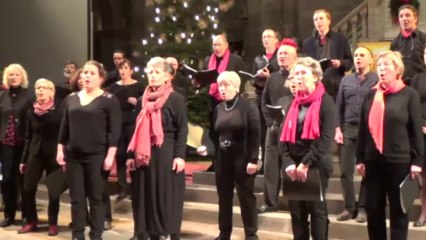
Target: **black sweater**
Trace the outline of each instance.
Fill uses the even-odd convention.
[[[262,94],[261,108],[267,126],[272,126],[274,122],[268,109],[265,104],[272,105],[277,105],[279,99],[285,96],[291,95],[290,90],[284,86],[289,74],[289,72],[285,70],[281,70],[271,74],[268,79]]]
[[[422,125],[425,126],[426,126],[426,70],[425,72],[415,75],[411,80],[410,87],[414,88],[417,92],[420,98],[421,107],[422,111],[422,116],[423,120]]]
[[[105,154],[109,147],[116,146],[120,135],[121,123],[121,112],[118,99],[113,95],[106,92],[92,100],[89,104],[83,106],[80,102],[80,98],[77,93],[72,93],[65,99],[64,106],[64,110],[59,137],[59,143],[65,145],[68,151],[73,154],[82,155],[92,155]]]
[[[303,130],[303,125],[304,121],[298,124],[296,135],[296,142],[293,144],[279,141],[278,145],[281,159],[283,160],[282,170],[293,164],[297,165],[301,163],[308,165],[312,168],[325,169],[329,174],[332,170],[331,153],[331,144],[334,138],[336,123],[336,111],[333,99],[328,94],[324,94],[321,103],[319,120],[320,122],[320,137],[315,140],[305,140],[300,138]],[[299,117],[302,112],[303,111],[299,111]],[[305,108],[309,106],[301,106]]]
[[[266,67],[270,70],[270,75],[274,72],[279,71],[280,68],[278,64],[277,57],[277,50],[276,50],[271,58],[268,60],[265,53],[259,55],[255,57],[252,67],[252,73],[256,75],[257,71]],[[262,95],[263,90],[266,83],[267,78],[256,77],[256,78],[253,85],[255,87],[255,91],[256,95]]]
[[[135,120],[134,118],[134,114],[135,106],[131,104],[128,102],[128,98],[133,97],[137,99],[138,98],[143,95],[144,89],[144,87],[142,83],[138,82],[128,85],[120,85],[116,82],[111,84],[107,90],[107,91],[116,96],[119,101],[122,113],[122,123],[125,124],[134,124]]]
[[[58,137],[61,121],[61,108],[55,106],[46,113],[40,116],[36,115],[34,112],[34,108],[30,108],[27,113],[26,126],[26,130],[25,145],[21,161],[21,163],[27,163],[28,159],[30,155],[34,155],[41,154],[51,156],[56,156],[56,153],[58,141]]]
[[[215,143],[219,143],[219,140],[230,140],[231,142],[243,143],[244,154],[248,155],[247,161],[252,163],[257,164],[260,144],[260,119],[259,112],[255,104],[249,100],[241,96],[237,96],[232,100],[227,102],[223,101],[215,107],[213,118],[213,126],[211,133]],[[225,108],[225,104],[229,110],[230,106],[233,109],[228,111]],[[217,145],[215,149],[219,149]]]
[[[383,154],[387,162],[398,163],[411,163],[412,165],[423,166],[423,157],[424,147],[423,139],[421,109],[419,97],[415,90],[409,87],[405,87],[396,93],[383,96],[385,104],[383,139],[384,137],[383,148]],[[376,91],[374,88],[366,96],[361,111],[358,133],[356,157],[357,163],[364,163],[368,161],[377,161],[380,157],[380,153],[377,149],[368,127],[368,120],[371,107]]]

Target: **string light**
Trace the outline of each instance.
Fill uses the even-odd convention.
[[[160,18],[159,17],[155,17],[155,20],[158,24],[160,22]]]
[[[137,66],[134,67],[134,72],[139,72],[140,70],[141,69]]]
[[[219,8],[215,8],[214,10],[217,14],[219,12]]]
[[[175,23],[177,20],[178,19],[174,16],[172,16],[172,19]]]
[[[181,33],[181,38],[185,38],[186,36],[186,34],[185,33]]]
[[[146,39],[143,39],[142,41],[142,45],[147,45],[147,43],[148,43]]]
[[[161,44],[159,45],[163,44],[163,40],[162,39],[158,39],[158,44]]]
[[[155,35],[152,33],[150,35],[151,38],[154,38]]]
[[[206,12],[210,12],[211,8],[211,6],[207,6],[206,10],[208,11]]]
[[[155,11],[158,15],[160,13],[160,9],[158,8],[156,8]]]
[[[218,26],[217,23],[214,23],[213,26],[214,29],[217,29]]]
[[[197,15],[195,15],[195,20],[199,21],[200,19],[201,18]]]
[[[184,8],[188,8],[188,3],[186,2],[183,3]]]
[[[191,44],[192,40],[191,38],[188,38],[187,41],[188,44]]]

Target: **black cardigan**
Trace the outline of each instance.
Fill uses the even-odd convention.
[[[424,144],[423,139],[421,109],[419,97],[416,91],[410,87],[405,87],[397,93],[384,96],[385,105],[384,122],[384,130],[383,154],[387,162],[396,163],[411,163],[412,165],[423,166],[423,160]],[[357,140],[357,145],[356,156],[357,164],[369,161],[377,161],[380,157],[380,153],[377,149],[368,127],[368,120],[371,107],[377,89],[372,89],[366,96],[361,111]]]

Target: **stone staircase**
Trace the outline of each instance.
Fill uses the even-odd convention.
[[[213,224],[217,224],[218,212],[218,199],[216,190],[214,173],[206,172],[195,172],[193,175],[193,183],[187,185],[185,196],[185,201],[184,220]],[[344,203],[341,193],[339,174],[339,166],[336,156],[334,159],[334,171],[332,177],[329,182],[326,198],[329,214],[330,223],[329,232],[330,239],[368,239],[366,223],[358,223],[354,220],[339,222],[336,219],[336,215],[342,211]],[[259,230],[271,232],[282,233],[287,235],[292,233],[291,226],[291,219],[288,211],[287,202],[284,198],[281,192],[279,200],[279,211],[276,213],[268,213],[259,215]],[[255,182],[255,192],[257,199],[257,205],[260,206],[263,202],[263,175],[258,175]],[[240,212],[238,200],[235,193],[234,200],[234,211],[233,222],[235,227],[243,227]],[[426,235],[426,227],[420,228],[413,228],[410,222],[409,239],[423,239]],[[420,199],[417,199],[410,211],[410,220],[415,220],[419,215],[421,206]],[[358,192],[361,178],[356,175],[355,182],[356,192]],[[277,236],[277,239],[282,239]]]

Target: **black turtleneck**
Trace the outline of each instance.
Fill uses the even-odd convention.
[[[272,106],[277,105],[279,99],[285,96],[291,95],[290,90],[284,86],[289,74],[289,70],[280,69],[280,71],[275,72],[271,74],[266,83],[262,95],[262,102],[261,106],[263,115],[267,126],[272,126],[273,120],[266,105],[267,104]]]

